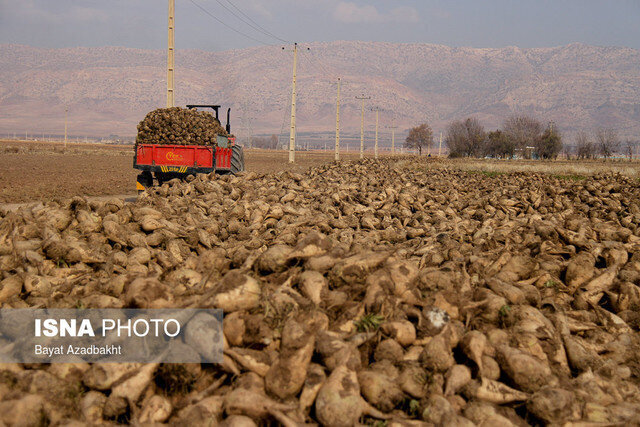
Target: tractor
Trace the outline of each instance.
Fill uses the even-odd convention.
[[[236,144],[235,136],[228,137],[217,135],[217,145],[176,145],[154,144],[137,144],[133,161],[133,167],[141,171],[137,178],[136,187],[139,192],[154,186],[154,178],[160,186],[168,180],[176,178],[184,179],[187,175],[194,175],[198,173],[209,173],[213,172],[225,174],[229,173],[236,174],[245,170],[243,147]],[[220,105],[187,105],[186,108],[212,108],[215,113],[215,119],[220,123],[218,116]],[[230,121],[230,107],[227,111],[227,122],[225,127],[228,134],[231,134]]]

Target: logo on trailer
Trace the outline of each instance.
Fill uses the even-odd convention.
[[[167,152],[166,156],[165,156],[167,160],[171,161],[184,160],[183,156],[179,154],[177,154],[173,152]]]

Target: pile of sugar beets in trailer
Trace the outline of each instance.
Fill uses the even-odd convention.
[[[635,180],[617,175],[599,175],[575,181],[534,173],[491,176],[433,167],[431,161],[403,158],[334,163],[297,173],[208,175],[169,181],[142,194],[137,201],[72,199],[0,214],[0,303],[2,307],[171,308],[178,307],[223,308],[224,360],[222,364],[0,364],[0,425],[162,424],[243,426],[320,424],[329,426],[374,425],[516,426],[527,425],[636,425],[640,423],[640,191]]]
[[[227,131],[211,113],[190,108],[171,107],[153,110],[139,123],[136,144],[184,145],[216,145],[217,135],[229,136]]]
[[[133,167],[141,171],[137,178],[137,190],[142,191],[153,186],[155,181],[160,185],[174,178],[185,178],[190,175],[215,172],[219,174],[230,173],[235,174],[244,171],[244,155],[243,148],[236,144],[235,137],[230,134],[230,109],[227,110],[227,122],[224,128],[218,118],[219,105],[187,105],[187,108],[174,107],[157,109],[148,113],[138,125]],[[212,108],[216,116],[207,111],[198,111],[197,108]]]

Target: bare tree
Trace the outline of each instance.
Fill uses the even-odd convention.
[[[595,137],[597,145],[598,150],[602,156],[606,159],[612,156],[613,153],[619,148],[620,142],[617,133],[614,129],[610,128],[598,128],[595,133]]]
[[[590,140],[588,134],[583,131],[579,131],[577,134],[575,139],[576,143],[576,154],[577,158],[582,159],[590,159],[594,157],[596,150],[594,142]]]
[[[630,160],[632,160],[635,147],[636,147],[636,142],[633,141],[629,139],[627,139],[624,145],[624,149],[625,153],[629,159]]]
[[[272,134],[270,138],[262,137],[253,137],[251,141],[253,146],[258,148],[269,149],[277,149],[278,143],[278,138],[276,134]]]
[[[449,124],[446,134],[446,143],[449,149],[450,157],[478,157],[482,155],[485,149],[486,134],[483,127],[476,118],[468,118],[463,121],[455,121]]]
[[[273,134],[272,134],[269,141],[269,145],[271,149],[277,149],[278,147],[279,139],[277,135]]]
[[[573,147],[570,145],[563,143],[562,146],[561,155],[562,153],[563,158],[567,159],[571,159],[571,156]]]
[[[533,146],[535,145],[542,133],[543,129],[542,125],[539,121],[532,117],[524,114],[513,115],[506,119],[503,125],[503,129],[510,141],[512,141],[516,148],[523,151],[523,153],[527,153],[526,147]]]
[[[424,123],[416,127],[410,129],[409,133],[405,141],[404,146],[406,148],[417,148],[421,156],[423,148],[430,148],[433,143],[433,133],[431,128],[428,124]]]

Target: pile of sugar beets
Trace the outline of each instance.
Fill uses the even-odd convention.
[[[144,119],[138,125],[137,144],[201,145],[216,145],[217,135],[228,136],[228,134],[217,119],[209,112],[177,107],[157,109],[148,113]]]
[[[504,426],[534,424],[593,425],[640,424],[640,191],[635,180],[617,175],[601,175],[573,181],[534,173],[493,176],[432,168],[423,160],[366,160],[316,167],[303,174],[284,172],[269,175],[199,176],[186,181],[172,180],[142,195],[137,202],[72,200],[0,214],[0,303],[2,307],[90,307],[111,308],[217,307],[225,310],[223,364],[0,364],[0,425],[147,423],[236,426],[321,424],[329,426],[372,425]]]

